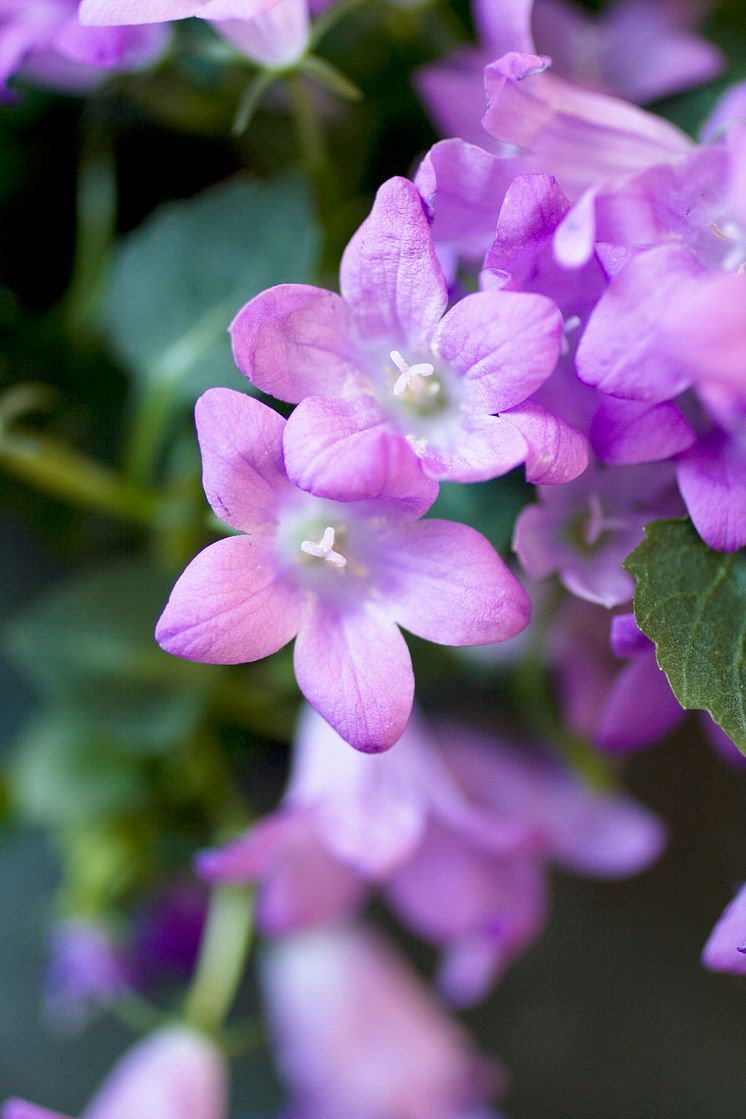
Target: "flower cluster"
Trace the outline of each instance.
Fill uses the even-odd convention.
[[[599,766],[660,739],[685,716],[632,612],[634,581],[623,565],[653,520],[689,516],[707,548],[729,555],[746,545],[746,85],[719,102],[697,142],[639,105],[717,74],[720,54],[696,35],[692,5],[619,0],[593,22],[561,0],[474,1],[480,45],[420,70],[417,88],[444,137],[427,153],[413,177],[387,179],[341,257],[339,291],[288,282],[259,292],[237,312],[229,328],[233,355],[249,389],[210,387],[195,403],[206,500],[226,532],[197,554],[178,578],[155,628],[162,650],[200,664],[233,665],[262,661],[294,641],[293,669],[304,700],[283,802],[231,840],[197,855],[197,874],[218,890],[249,883],[257,889],[257,928],[272,944],[261,970],[271,1032],[291,1100],[287,1119],[479,1119],[504,1080],[378,934],[355,922],[372,895],[439,953],[436,984],[445,1001],[463,1007],[480,999],[539,937],[547,917],[551,867],[609,879],[641,872],[659,856],[666,831],[655,815],[610,784],[597,787],[572,765],[577,738]],[[76,69],[143,65],[165,47],[169,22],[197,16],[268,72],[283,73],[306,59],[322,0],[86,0],[43,0],[33,21],[18,0],[0,0],[1,77]],[[487,646],[485,657],[529,663],[540,645],[547,733],[498,735],[496,710],[484,712],[484,730],[415,710],[413,658],[402,630],[423,641],[456,648]],[[130,1052],[85,1113],[86,1119],[224,1119],[227,1072],[215,1046],[191,1026],[158,1031]],[[99,927],[61,927],[51,1001],[94,1003],[134,984],[125,959]],[[491,483],[517,469],[534,491],[517,518],[508,559],[474,526],[433,515],[441,490]],[[746,903],[742,890],[715,930],[703,957],[710,968],[745,971]],[[735,766],[741,755],[707,715],[706,731],[720,755]],[[55,1119],[51,1112],[11,1100],[3,1119]]]

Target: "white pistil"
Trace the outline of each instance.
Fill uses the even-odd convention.
[[[569,335],[577,329],[581,323],[580,317],[576,315],[571,315],[564,319],[563,324],[563,333],[560,342],[560,351],[562,355],[566,355],[570,351]]]
[[[393,391],[395,396],[402,396],[417,377],[431,377],[435,372],[433,364],[427,363],[418,363],[410,366],[403,357],[399,351],[395,350],[390,353],[391,360],[399,371],[400,375],[395,383]]]
[[[584,541],[587,547],[593,547],[600,539],[604,532],[611,531],[624,530],[629,527],[628,519],[617,517],[609,517],[605,516],[599,495],[594,492],[589,495],[588,502],[590,509],[590,514],[586,522],[584,532]]]
[[[335,531],[333,527],[327,526],[324,531],[320,542],[305,540],[300,545],[302,551],[309,555],[323,560],[330,565],[337,568],[345,568],[348,560],[341,554],[334,550],[335,538]]]

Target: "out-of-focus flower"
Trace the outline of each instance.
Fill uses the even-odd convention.
[[[206,1038],[184,1027],[172,1027],[155,1034],[140,1042],[121,1059],[82,1114],[81,1119],[225,1119],[227,1111],[227,1074],[223,1061],[214,1045]],[[61,1115],[21,1100],[8,1100],[3,1107],[2,1119],[66,1119]]]
[[[281,399],[300,403],[288,422],[284,445],[289,475],[306,488],[312,475],[314,491],[332,499],[349,500],[369,497],[370,476],[355,466],[362,452],[387,459],[391,454],[436,478],[470,481],[496,477],[525,461],[528,480],[560,483],[578,475],[587,462],[583,437],[529,398],[554,370],[560,348],[561,320],[555,306],[543,296],[515,292],[487,291],[466,296],[445,313],[449,294],[420,196],[411,182],[397,177],[381,186],[371,213],[345,249],[340,272],[342,296],[310,286],[282,285],[260,294],[239,313],[231,328],[236,364],[255,385]]]
[[[741,886],[715,925],[706,943],[702,953],[702,963],[710,970],[730,973],[738,975],[746,975],[746,886]]]
[[[452,1119],[470,1119],[500,1087],[503,1077],[497,1066],[476,1054],[465,1032],[453,1021],[389,945],[367,929],[337,928],[290,938],[273,945],[263,961],[263,984],[270,1028],[274,1036],[279,1071],[292,1095],[286,1119]]]
[[[723,56],[715,46],[693,33],[702,6],[679,0],[661,0],[653,5],[642,0],[617,0],[594,18],[573,3],[557,0],[474,0],[474,14],[480,41],[479,47],[460,50],[442,61],[423,68],[416,79],[420,93],[441,134],[484,144],[487,138],[478,129],[484,102],[484,70],[494,59],[511,51],[551,56],[553,72],[560,77],[587,88],[641,103],[671,94],[715,77],[723,68]]]
[[[85,1025],[96,1012],[132,989],[135,984],[135,969],[130,955],[122,945],[118,944],[107,927],[87,921],[69,919],[56,923],[52,929],[48,965],[45,980],[45,1010],[54,1024],[64,1030],[75,1030]]]
[[[206,891],[198,883],[188,881],[174,884],[152,899],[137,919],[132,941],[132,950],[137,963],[138,973],[146,984],[154,983],[166,976],[189,976],[196,962],[203,931],[207,907]]]
[[[140,69],[153,63],[165,50],[169,37],[168,27],[158,24],[145,28],[117,27],[97,28],[80,26],[77,11],[77,0],[0,0],[0,96],[8,94],[6,82],[17,73],[39,84],[70,92],[84,92],[105,80],[109,71]]]
[[[460,727],[442,728],[433,736],[413,721],[394,752],[370,759],[354,755],[314,713],[307,711],[301,719],[291,780],[282,807],[225,848],[201,855],[198,866],[206,877],[220,881],[259,881],[259,925],[272,936],[348,917],[360,906],[370,885],[377,884],[402,920],[445,951],[441,982],[451,1001],[466,1003],[479,999],[507,966],[539,934],[546,913],[546,862],[553,859],[582,873],[615,876],[640,870],[656,857],[662,842],[662,828],[652,815],[623,797],[605,796],[588,789],[545,752],[514,749]]]
[[[530,604],[526,593],[485,538],[468,526],[434,519],[418,519],[432,505],[438,487],[398,452],[399,443],[370,445],[347,454],[333,469],[358,472],[360,488],[369,500],[338,502],[316,496],[329,468],[308,472],[301,490],[287,476],[283,454],[284,418],[253,398],[225,389],[212,389],[197,401],[196,414],[206,495],[218,517],[242,534],[214,543],[195,558],[178,581],[157,626],[156,637],[164,649],[190,660],[224,664],[258,660],[276,651],[295,637],[295,670],[302,693],[342,736],[359,749],[374,751],[389,748],[403,733],[411,711],[414,684],[410,656],[398,624],[427,640],[454,645],[487,644],[511,638],[528,624]]]
[[[80,20],[87,25],[133,25],[174,20],[195,16],[211,21],[216,29],[248,57],[268,67],[281,68],[291,65],[305,53],[309,42],[309,23],[308,0],[152,0],[82,0],[80,7]]]
[[[517,518],[512,544],[527,574],[534,579],[543,579],[556,572],[565,587],[575,595],[608,607],[629,601],[634,591],[634,579],[623,570],[622,562],[642,540],[644,525],[658,517],[676,515],[682,511],[675,489],[673,468],[657,466],[610,468],[594,464],[578,479],[563,487],[540,487],[540,503],[527,506]]]
[[[656,743],[683,722],[687,713],[679,704],[656,660],[654,644],[639,630],[632,613],[612,616],[609,641],[609,617],[591,605],[572,601],[558,614],[550,642],[550,653],[559,685],[559,697],[564,716],[573,731],[609,753],[626,753]],[[706,712],[699,712],[702,727],[715,753],[732,768],[739,769],[746,765],[746,759]]]

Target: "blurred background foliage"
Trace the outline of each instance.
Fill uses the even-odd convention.
[[[195,21],[178,27],[177,45],[154,73],[120,77],[86,101],[23,87],[16,104],[0,109],[0,528],[0,601],[4,617],[0,696],[3,753],[0,966],[0,1091],[49,1100],[74,1115],[131,1032],[112,1018],[80,1037],[60,1038],[42,1021],[41,1000],[47,930],[55,913],[127,924],[206,845],[277,803],[298,701],[287,650],[259,665],[220,669],[176,661],[156,648],[151,631],[175,575],[196,550],[219,532],[203,500],[191,415],[194,398],[210,384],[249,389],[233,365],[225,329],[235,311],[257,291],[284,280],[334,284],[341,251],[385,177],[408,173],[436,138],[410,84],[413,70],[470,38],[468,3],[454,0],[405,11],[371,0],[330,31],[319,51],[363,93],[357,102],[338,99],[306,79],[269,88],[245,133],[233,136],[231,125],[251,75],[250,65],[222,56],[209,29]],[[514,1077],[508,1108],[514,1119],[583,1119],[740,1114],[746,1092],[746,992],[739,983],[700,971],[697,956],[710,927],[746,866],[744,778],[719,765],[690,721],[672,742],[633,760],[627,771],[632,789],[671,824],[671,846],[658,868],[634,882],[607,884],[558,877],[550,929],[470,1019],[483,1046],[501,1055]],[[412,642],[422,706],[474,713],[486,724],[512,726],[516,682],[509,666],[479,661]],[[507,555],[513,523],[529,492],[518,474],[470,488],[444,485],[435,513],[475,524]],[[693,134],[725,84],[746,76],[742,0],[724,0],[713,14],[708,30],[730,59],[727,78],[656,107]],[[262,1045],[236,1067],[236,1115],[271,1115],[279,1098]],[[248,979],[237,1017],[251,1013],[256,1001]],[[317,123],[300,110],[310,98]]]

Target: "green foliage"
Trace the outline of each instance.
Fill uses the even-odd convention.
[[[77,830],[92,821],[109,818],[130,811],[141,802],[147,791],[146,774],[115,748],[104,742],[82,721],[63,712],[56,711],[31,720],[26,725],[18,741],[9,774],[11,805],[33,823],[47,827],[71,827]]]
[[[646,538],[627,560],[624,567],[638,580],[633,604],[638,625],[656,645],[658,662],[683,708],[705,709],[746,754],[746,550],[728,554],[713,552],[699,538],[690,521],[656,521],[646,528]]]
[[[190,405],[208,386],[223,385],[240,388],[244,383],[233,362],[226,328],[239,308],[259,291],[276,283],[309,281],[314,276],[319,250],[319,239],[308,189],[300,178],[286,177],[263,183],[244,176],[219,185],[190,200],[164,205],[123,241],[116,254],[107,302],[106,325],[115,349],[130,370],[141,392],[162,390]]]
[[[13,661],[46,698],[56,706],[79,711],[89,724],[107,737],[133,743],[132,749],[141,752],[158,752],[180,744],[192,733],[211,695],[217,671],[209,667],[182,662],[162,652],[154,642],[153,627],[167,597],[172,580],[140,559],[86,572],[41,597],[7,629],[5,647]]]

